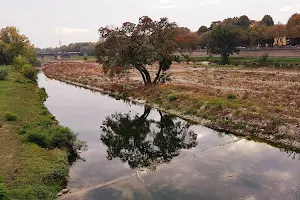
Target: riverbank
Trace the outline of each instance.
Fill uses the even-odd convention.
[[[8,200],[12,199],[27,200],[29,199],[34,200],[36,199],[51,200],[55,199],[59,190],[65,185],[69,170],[69,160],[68,162],[69,151],[65,147],[57,148],[49,146],[42,148],[42,142],[52,142],[45,135],[50,133],[57,136],[64,131],[67,132],[66,129],[58,125],[54,116],[52,116],[44,105],[47,95],[44,90],[39,88],[37,83],[28,80],[18,71],[14,70],[9,66],[1,66],[0,69],[7,69],[9,73],[8,79],[0,81],[0,144],[0,153],[0,174],[3,184],[0,183],[0,199]],[[10,118],[8,113],[15,117]]]
[[[204,125],[213,129],[260,141],[266,142],[274,146],[293,151],[299,152],[300,137],[299,133],[300,129],[299,109],[300,105],[299,97],[300,85],[300,71],[296,69],[287,70],[270,68],[193,68],[188,66],[176,65],[173,66],[171,72],[173,79],[172,83],[153,86],[144,87],[140,85],[140,80],[137,73],[133,71],[126,76],[114,78],[107,78],[97,64],[89,63],[63,63],[47,66],[44,70],[45,74],[49,77],[80,86],[116,95],[124,98],[133,99],[140,99],[139,103],[145,100],[149,104],[165,111]],[[151,71],[155,73],[155,65]]]

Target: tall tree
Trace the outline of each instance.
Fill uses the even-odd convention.
[[[274,21],[272,17],[270,15],[266,15],[262,18],[261,23],[262,25],[267,26],[273,26],[274,25]]]
[[[21,55],[26,58],[29,62],[34,63],[36,59],[35,56],[34,46],[30,43],[29,39],[24,35],[20,34],[18,29],[17,28],[12,26],[9,26],[0,30],[0,64],[11,64],[13,60],[13,58],[19,55]]]
[[[198,29],[197,33],[200,37],[200,35],[209,31],[207,27],[203,25],[204,26],[202,26]]]
[[[138,24],[127,22],[120,27],[115,28],[103,27],[99,29],[100,35],[100,40],[96,48],[98,53],[98,61],[103,67],[105,71],[114,74],[118,70],[126,70],[132,68],[138,70],[142,77],[145,85],[159,82],[162,72],[168,70],[171,66],[173,57],[172,54],[177,51],[176,36],[177,25],[173,22],[169,22],[168,18],[162,18],[158,21],[153,21],[150,17],[145,16],[140,18]],[[145,66],[150,65],[157,61],[159,62],[159,69],[153,81],[149,72]]]
[[[286,35],[286,30],[285,25],[279,24],[276,25],[267,27],[265,30],[264,36],[267,40],[274,41],[274,39],[279,40],[281,38],[285,37]]]
[[[236,22],[235,25],[239,26],[243,28],[248,28],[250,24],[250,22],[249,18],[245,15],[244,15],[240,17],[239,17]]]
[[[239,46],[241,41],[240,34],[239,30],[234,26],[221,24],[214,27],[207,37],[206,44],[208,52],[212,54],[221,55],[222,59],[222,64],[227,64],[229,61],[229,56],[233,54],[234,53],[239,53],[238,45]]]
[[[231,25],[236,25],[237,22],[239,18],[237,17],[233,17],[235,18],[227,18],[222,21],[222,24]]]
[[[291,42],[293,45],[300,44],[300,14],[296,13],[292,15],[288,21],[287,26],[286,24],[287,34],[288,36],[291,40]]]
[[[178,45],[178,47],[182,50],[188,50],[186,51],[192,50],[196,50],[199,45],[199,40],[200,40],[199,36],[196,32],[192,32],[187,28],[183,27],[179,27],[177,31],[176,41]]]
[[[221,21],[214,21],[212,22],[211,23],[211,24],[209,28],[209,30],[211,30],[216,26],[222,23]]]

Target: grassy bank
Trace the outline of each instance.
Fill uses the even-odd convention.
[[[72,60],[83,60],[92,61],[96,61],[97,60],[96,56],[76,56],[72,57]]]
[[[9,73],[8,77],[0,82],[0,153],[0,175],[2,182],[0,180],[0,199],[8,200],[13,199],[29,200],[40,199],[46,200],[55,199],[57,193],[66,182],[66,178],[68,174],[69,168],[68,156],[69,154],[66,145],[61,145],[61,149],[56,146],[49,143],[54,144],[54,134],[57,140],[60,140],[59,134],[63,136],[64,128],[57,125],[55,119],[44,106],[44,101],[47,96],[43,89],[39,89],[36,83],[27,79],[18,71],[14,70],[9,66],[1,66],[0,70],[6,69]],[[49,142],[46,147],[41,144],[45,141]],[[49,139],[51,133],[53,137]],[[68,132],[72,135],[68,129]]]

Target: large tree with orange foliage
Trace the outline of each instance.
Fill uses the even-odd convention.
[[[291,16],[286,26],[287,32],[288,37],[291,39],[292,44],[300,44],[300,14],[296,13]]]
[[[198,48],[200,39],[199,34],[198,36],[197,32],[191,32],[188,28],[182,27],[181,27],[177,29],[177,32],[176,41],[178,45],[181,50],[185,50],[189,51],[191,50],[195,50]]]

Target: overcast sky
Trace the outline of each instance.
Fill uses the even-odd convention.
[[[126,21],[136,22],[140,16],[148,16],[154,19],[158,19],[161,17],[167,17],[171,20],[176,22],[181,26],[187,27],[194,31],[198,29],[200,25],[205,25],[209,26],[211,21],[221,20],[230,17],[239,16],[245,14],[252,19],[259,20],[266,14],[270,14],[274,19],[275,23],[279,22],[286,23],[288,19],[293,13],[300,12],[300,0],[150,0],[67,0],[1,0],[0,23],[0,28],[10,25],[17,26],[21,32],[29,37],[33,44],[37,47],[55,47],[59,45],[59,37],[64,45],[73,42],[93,41],[98,41],[98,28],[102,26],[111,25],[119,26]]]

